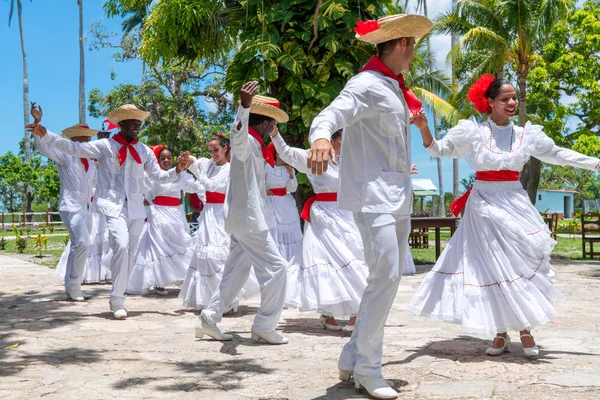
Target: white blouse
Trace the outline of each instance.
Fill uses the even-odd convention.
[[[205,192],[215,192],[225,194],[229,183],[230,166],[229,162],[221,166],[217,165],[214,159],[202,158],[197,159],[192,157],[194,162],[188,169],[191,172],[196,176],[200,185],[198,192],[197,192],[203,202],[205,201]]]
[[[298,183],[295,174],[293,179],[291,179],[287,170],[284,165],[271,167],[270,165],[265,165],[265,171],[266,185],[267,189],[278,188],[286,188],[287,193],[292,193],[296,191],[298,187]]]
[[[427,150],[432,157],[440,157],[465,158],[475,171],[491,171],[504,170],[521,171],[528,160],[532,156],[546,163],[569,166],[591,170],[597,170],[600,166],[600,160],[596,158],[587,156],[569,149],[556,146],[553,140],[544,133],[540,125],[534,125],[528,122],[524,128],[510,123],[506,126],[498,126],[491,119],[478,124],[473,118],[468,120],[461,120],[455,128],[450,129],[444,138],[438,141],[434,140]]]

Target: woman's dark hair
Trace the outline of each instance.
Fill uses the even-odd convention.
[[[336,139],[341,138],[342,134],[342,129],[340,129],[332,134],[331,138],[332,142],[334,140],[338,140]]]
[[[213,141],[218,141],[218,142],[221,147],[226,149],[226,155],[228,155],[231,147],[230,146],[230,140],[226,137],[224,135],[218,134],[220,135],[215,135],[211,137],[211,139],[207,142],[209,143]]]
[[[487,90],[485,94],[485,98],[495,99],[500,93],[500,91],[501,87],[507,84],[513,85],[512,84],[512,83],[506,79],[495,79],[491,84]]]
[[[249,118],[249,125],[252,126],[256,126],[260,125],[265,121],[269,121],[274,120],[274,118],[259,114],[250,113]]]
[[[174,154],[172,150],[170,148],[166,147],[162,148],[158,153],[157,156],[160,161],[160,156],[163,151],[169,151],[171,154],[172,155]]]

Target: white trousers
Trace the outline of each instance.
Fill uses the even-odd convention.
[[[355,326],[350,340],[343,348],[338,364],[340,369],[352,371],[357,374],[364,375],[382,375],[382,364],[384,326],[398,289],[406,257],[410,227],[410,218],[406,216],[399,216],[391,214],[361,213],[354,213],[354,217],[363,241],[365,258],[369,271],[366,288],[362,297]]]
[[[280,255],[278,247],[270,233],[266,231],[260,233],[231,236],[230,253],[225,264],[222,279],[218,288],[211,298],[209,306],[201,312],[204,319],[211,323],[216,324],[222,320],[222,314],[227,311],[235,300],[248,279],[252,265],[260,286],[261,296],[261,302],[251,330],[255,332],[270,332],[275,330],[284,305],[286,288],[286,270],[289,263]]]
[[[113,253],[111,264],[111,269],[112,289],[110,293],[110,304],[115,308],[124,308],[125,294],[130,274],[134,264],[134,258],[145,223],[143,218],[131,219],[128,218],[127,205],[125,203],[119,216],[115,218],[107,216],[107,227],[109,231],[109,243]]]
[[[91,225],[92,221],[91,216],[87,211],[76,212],[60,211],[58,212],[69,233],[71,242],[70,247],[70,252],[66,263],[65,282],[65,289],[68,291],[75,291],[80,290],[88,253],[88,249],[91,244],[90,233]]]

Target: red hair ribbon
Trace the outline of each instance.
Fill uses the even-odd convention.
[[[364,21],[361,20],[357,21],[356,26],[354,30],[359,36],[363,36],[367,34],[377,30],[380,29],[378,22],[374,20],[370,20]]]
[[[162,150],[166,148],[166,146],[164,145],[158,145],[154,146],[149,146],[150,148],[153,152],[160,166],[160,162],[159,155]]]
[[[492,74],[483,74],[469,89],[467,97],[477,111],[481,113],[489,113],[491,109],[488,98],[486,98],[486,93],[493,82],[494,82],[495,78]]]
[[[224,134],[220,132],[219,133],[218,131],[217,136],[222,137],[228,140],[230,139]]]

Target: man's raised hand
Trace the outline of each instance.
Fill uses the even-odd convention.
[[[38,136],[43,137],[46,133],[47,132],[46,128],[41,125],[37,123],[33,123],[35,124],[29,124],[25,127],[27,132],[31,132]]]
[[[307,162],[307,166],[311,171],[313,175],[318,175],[318,176],[327,171],[329,158],[335,154],[332,146],[329,140],[325,139],[318,139],[313,142],[309,151],[308,156]],[[333,162],[336,164],[337,162],[334,158]]]
[[[35,102],[31,102],[31,108],[30,113],[33,118],[34,118],[34,123],[38,125],[41,121],[43,113],[41,106],[36,107],[36,103]]]
[[[242,87],[240,91],[240,99],[242,107],[247,108],[251,106],[253,98],[257,90],[259,85],[257,81],[252,81],[245,83]]]

